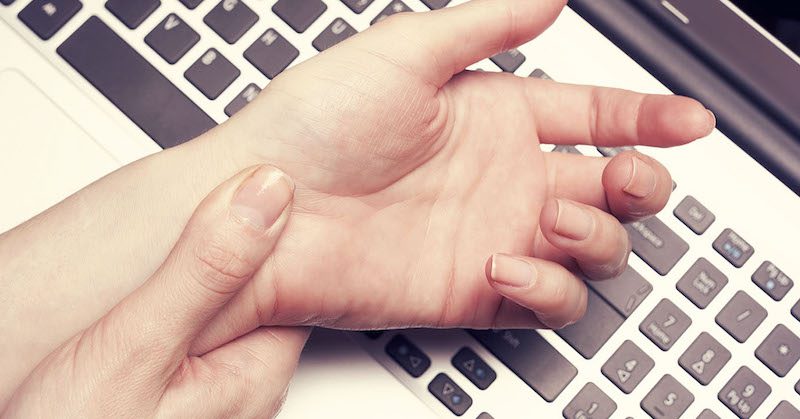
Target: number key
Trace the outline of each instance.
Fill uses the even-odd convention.
[[[669,350],[688,328],[692,322],[688,316],[670,301],[663,298],[639,326],[640,331],[662,350],[665,351]]]
[[[771,388],[749,368],[743,366],[733,376],[718,394],[719,400],[724,404],[735,414],[741,418],[749,418],[759,407],[771,392]]]
[[[694,396],[673,377],[670,375],[665,375],[644,398],[641,403],[641,407],[654,419],[678,419],[688,408],[694,402]]]
[[[590,382],[585,385],[563,410],[563,416],[567,419],[584,419],[588,418],[595,419],[609,419],[617,408],[616,403],[607,395],[594,384]]]

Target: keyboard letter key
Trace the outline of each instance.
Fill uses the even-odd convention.
[[[274,29],[268,29],[265,33],[254,42],[244,53],[244,57],[268,78],[273,79],[289,66],[299,55],[299,51]]]
[[[224,40],[229,44],[232,44],[239,40],[259,19],[257,15],[244,3],[238,0],[221,0],[202,20]]]
[[[151,14],[161,5],[160,0],[108,0],[104,6],[130,29],[135,29]]]
[[[205,53],[193,64],[185,71],[185,77],[207,97],[212,100],[217,98],[240,74],[240,71],[214,48],[212,48]]]
[[[145,42],[162,57],[166,61],[171,64],[175,63],[199,41],[200,37],[195,31],[184,22],[176,14],[170,14],[145,37]]]
[[[325,11],[328,7],[320,0],[278,0],[276,4],[272,7],[272,11],[298,33],[302,33],[316,21]]]
[[[392,15],[403,12],[412,12],[412,9],[407,6],[406,4],[399,0],[394,0],[381,11],[379,15],[374,18],[370,23],[371,26],[379,22]]]
[[[43,40],[48,40],[82,8],[82,4],[77,0],[35,0],[30,3],[19,13],[18,18]]]
[[[237,112],[243,108],[249,103],[254,100],[261,90],[257,85],[251,83],[238,95],[236,97],[224,110],[227,116],[233,116]]]
[[[345,21],[340,18],[336,18],[323,32],[312,41],[312,45],[319,51],[323,51],[356,34],[358,32]]]

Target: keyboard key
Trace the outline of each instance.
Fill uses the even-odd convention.
[[[340,0],[355,13],[359,14],[363,12],[374,0]]]
[[[211,48],[189,67],[183,75],[207,97],[212,100],[217,98],[241,73],[238,69],[215,49]]]
[[[191,27],[174,14],[169,14],[166,18],[153,29],[145,38],[145,42],[154,50],[166,61],[171,64],[175,63],[181,58],[199,41],[200,37]]]
[[[791,312],[792,316],[799,320],[800,320],[800,301],[799,299],[791,309]]]
[[[559,145],[554,147],[551,151],[552,152],[566,153],[571,154],[582,155],[582,154],[575,146],[567,145]]]
[[[735,339],[741,343],[745,342],[767,316],[767,311],[748,295],[742,291],[738,291],[720,312],[716,318],[716,323],[725,330]]]
[[[577,375],[577,369],[562,355],[535,331],[531,330],[472,330],[471,334],[507,367],[546,401],[552,402],[572,380]]]
[[[628,318],[648,295],[649,295],[653,288],[651,284],[644,279],[639,273],[629,266],[619,277],[610,280],[598,281],[589,281],[588,285],[598,293],[602,297],[624,317]]]
[[[783,400],[778,405],[773,411],[766,419],[795,419],[800,418],[800,411],[792,405],[787,401]]]
[[[236,0],[222,0],[204,17],[203,21],[223,39],[229,44],[233,44],[237,41],[258,21],[259,17],[243,2]]]
[[[731,353],[714,338],[706,332],[702,332],[698,337],[687,349],[681,356],[678,361],[679,365],[702,385],[708,385],[728,362],[731,358]]]
[[[590,382],[585,385],[563,410],[563,415],[565,419],[608,419],[616,411],[617,407],[616,403],[607,395],[594,384]]]
[[[575,323],[555,332],[586,359],[591,359],[620,326],[625,319],[593,291],[589,288],[588,293],[587,310],[583,318]]]
[[[728,281],[727,277],[715,267],[706,258],[699,258],[676,284],[676,288],[699,308],[703,309],[707,307],[716,296],[726,285]]]
[[[160,0],[109,0],[104,4],[108,10],[130,29],[135,29],[151,14],[161,5]]]
[[[405,12],[412,12],[412,9],[407,6],[406,4],[399,0],[393,0],[390,4],[385,7],[370,23],[371,26],[394,14]]]
[[[715,215],[709,211],[706,207],[701,204],[692,196],[686,196],[675,209],[673,213],[677,218],[696,234],[701,235],[708,229],[715,220]]]
[[[739,369],[718,394],[718,399],[740,418],[749,418],[759,407],[771,392],[771,388],[751,370],[744,366]]]
[[[356,34],[356,30],[342,18],[336,18],[325,30],[312,41],[312,45],[319,51],[323,51]]]
[[[668,273],[689,249],[689,245],[659,219],[654,216],[644,220],[624,225],[630,236],[633,252],[658,273],[663,276]]]
[[[82,8],[81,2],[77,0],[34,0],[22,9],[17,17],[30,29],[43,40],[48,40],[59,30]]]
[[[297,32],[301,33],[308,29],[325,11],[328,7],[320,0],[278,0],[276,4],[272,6],[272,11]]]
[[[490,57],[490,60],[496,64],[502,71],[512,73],[518,69],[524,62],[526,58],[522,53],[515,49],[509,50]]]
[[[188,8],[189,9],[195,9],[198,5],[202,3],[203,0],[180,0],[180,2],[184,4],[184,6]]]
[[[551,77],[542,70],[537,68],[528,76],[531,77],[547,80],[553,80]]]
[[[473,351],[467,347],[463,347],[451,360],[453,366],[458,370],[478,388],[484,391],[496,379],[496,372]]]
[[[601,372],[615,385],[622,391],[627,394],[631,393],[647,375],[651,371],[655,364],[652,358],[643,352],[639,347],[629,340],[626,340],[601,368]]]
[[[673,377],[670,375],[665,375],[644,398],[641,403],[641,407],[654,419],[678,419],[688,408],[694,401],[694,396]]]
[[[619,147],[596,147],[599,153],[606,157],[613,157],[625,151],[635,151],[635,148],[632,146],[621,146]]]
[[[776,374],[780,377],[785,377],[788,373],[800,359],[800,339],[783,324],[778,324],[755,351],[755,356]]]
[[[662,350],[665,351],[669,350],[678,339],[679,339],[692,323],[691,319],[668,299],[662,299],[657,305],[639,326],[640,331]]]
[[[251,83],[238,95],[234,99],[224,110],[226,114],[230,117],[243,108],[249,103],[254,100],[261,90],[257,85]]]
[[[0,0],[0,4],[5,5],[10,5],[16,0]]]
[[[456,384],[444,373],[439,373],[431,382],[428,386],[428,390],[454,414],[459,417],[466,412],[472,404],[472,399]]]
[[[137,125],[163,148],[171,147],[193,138],[213,127],[217,124],[167,79],[96,16],[92,16],[56,50],[64,59]]]
[[[491,415],[485,412],[483,412],[475,419],[494,419]]]
[[[756,271],[751,278],[760,288],[776,301],[780,301],[788,292],[793,287],[793,281],[772,263],[766,260]]]
[[[697,418],[698,419],[720,419],[720,417],[709,409],[704,409]]]
[[[367,331],[363,332],[363,334],[372,340],[376,340],[380,338],[383,335],[384,331]]]
[[[289,66],[299,55],[299,51],[274,29],[268,29],[265,33],[250,46],[244,53],[244,57],[268,78],[273,79]]]
[[[799,381],[796,383],[794,388],[796,393],[800,394],[800,381]]]
[[[395,335],[387,344],[385,348],[386,353],[391,357],[407,372],[414,378],[421,376],[430,366],[431,362],[428,356],[424,354],[421,350],[402,335]]]
[[[421,0],[428,8],[432,10],[444,8],[452,0]]]
[[[753,255],[754,251],[751,245],[744,240],[739,235],[727,227],[713,243],[713,248],[734,266],[738,268],[742,267],[747,260]]]

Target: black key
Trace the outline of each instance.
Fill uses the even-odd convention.
[[[239,40],[260,18],[245,3],[237,0],[221,0],[202,20],[224,40],[228,43],[232,44]]]
[[[720,312],[716,317],[716,323],[729,333],[736,340],[741,343],[745,342],[767,316],[767,311],[748,295],[742,291],[738,291]]]
[[[189,9],[195,9],[198,5],[202,3],[203,0],[179,0]]]
[[[363,12],[374,0],[340,0],[355,13],[359,14]]]
[[[766,419],[795,419],[800,418],[800,411],[792,405],[787,401],[783,400],[778,405],[773,411]]]
[[[260,93],[261,89],[255,84],[251,83],[224,109],[225,113],[230,117],[243,108],[254,99]]]
[[[548,80],[553,80],[551,77],[542,70],[537,68],[528,76],[531,77],[538,78]]]
[[[444,373],[439,373],[431,382],[428,386],[428,390],[454,414],[459,417],[464,414],[472,404],[472,399],[456,384]]]
[[[421,350],[402,335],[396,335],[388,342],[385,348],[386,353],[391,357],[405,370],[413,377],[417,378],[423,374],[430,366],[431,362],[428,356],[424,354]]]
[[[184,76],[207,97],[212,100],[217,98],[241,73],[238,69],[215,49],[211,48],[206,52],[185,71]]]
[[[244,53],[244,57],[268,78],[272,79],[278,75],[290,65],[299,55],[299,51],[274,29],[268,29],[265,33],[254,42]]]
[[[799,381],[796,383],[794,388],[796,393],[800,394],[800,381]]]
[[[613,157],[625,151],[635,151],[635,148],[631,146],[621,146],[619,147],[596,147],[599,153],[606,157]]]
[[[505,365],[538,394],[548,402],[552,402],[572,380],[577,375],[577,370],[571,363],[536,332],[532,330],[474,330],[469,332]]]
[[[589,288],[588,293],[587,310],[583,318],[576,323],[555,331],[561,337],[586,359],[591,359],[599,350],[624,321],[623,317],[593,291]]]
[[[592,288],[624,317],[628,318],[648,295],[649,295],[653,288],[651,284],[642,277],[639,273],[629,266],[628,266],[621,276],[613,279],[601,281],[589,281],[588,285]]]
[[[485,412],[483,412],[475,419],[494,419],[491,415]]]
[[[364,332],[363,332],[365,336],[372,340],[376,340],[385,332],[381,331],[366,331]]]
[[[0,4],[5,5],[10,5],[16,0],[0,0]]]
[[[698,337],[687,349],[681,356],[678,361],[679,365],[700,383],[707,386],[716,376],[731,358],[731,353],[709,334],[703,331]]]
[[[772,263],[766,260],[756,271],[751,278],[760,288],[776,301],[780,301],[788,292],[793,287],[793,281]]]
[[[109,0],[105,3],[105,7],[130,29],[135,29],[151,14],[161,5],[160,0]]]
[[[582,154],[575,146],[567,145],[559,145],[554,147],[551,151],[552,152],[566,153],[571,154],[582,155]]]
[[[754,251],[753,247],[732,230],[727,227],[713,243],[713,248],[734,266],[738,268],[742,267],[747,260],[753,255]]]
[[[678,339],[679,339],[692,323],[691,319],[668,299],[662,299],[646,318],[642,322],[639,327],[640,331],[644,334],[663,351],[669,350]]]
[[[342,18],[336,18],[325,30],[312,41],[312,45],[319,51],[323,51],[356,34],[356,30]]]
[[[34,0],[22,9],[18,15],[19,19],[38,36],[43,40],[48,40],[59,30],[83,7],[79,0]]]
[[[698,419],[720,419],[719,416],[709,409],[704,409],[697,418]]]
[[[467,347],[463,347],[451,360],[453,366],[459,371],[481,390],[485,390],[496,379],[496,372],[473,351]]]
[[[699,308],[703,309],[707,307],[716,296],[726,285],[728,281],[727,277],[715,267],[706,258],[699,258],[690,268],[676,284],[676,288]]]
[[[692,196],[686,196],[673,212],[675,216],[696,234],[701,235],[708,229],[715,220],[715,215],[709,211],[706,207],[701,204]]]
[[[756,411],[771,392],[769,385],[760,378],[752,370],[744,366],[739,369],[718,394],[718,399],[724,403],[730,410],[740,418],[748,418]]]
[[[169,14],[166,18],[153,29],[145,38],[145,42],[163,58],[170,64],[174,64],[181,58],[199,41],[200,37],[191,27],[174,14]]]
[[[607,395],[594,384],[590,382],[585,385],[563,410],[563,415],[565,419],[609,419],[617,408],[616,403]]]
[[[193,138],[213,127],[217,124],[167,79],[96,16],[92,16],[57,49],[58,53],[109,100],[163,148],[171,147]]]
[[[502,71],[512,73],[518,69],[524,62],[526,58],[523,54],[516,49],[513,49],[500,53],[490,57],[490,60],[496,64]]]
[[[301,33],[308,29],[325,11],[328,7],[320,0],[279,0],[272,6],[272,11],[297,32]]]
[[[452,0],[421,0],[428,8],[432,10],[439,9],[446,7],[450,2]]]
[[[755,356],[760,360],[777,375],[780,377],[785,377],[788,373],[800,359],[800,339],[783,324],[778,324],[755,351]]]
[[[639,347],[629,340],[626,340],[601,368],[601,372],[624,393],[630,394],[647,375],[651,371],[655,364],[652,358],[643,352]]]
[[[633,252],[658,273],[663,276],[668,273],[689,249],[688,244],[676,234],[658,218],[654,216],[644,220],[624,225],[630,236]]]
[[[407,6],[406,4],[399,0],[392,0],[390,4],[385,7],[370,23],[371,26],[394,14],[405,12],[412,12],[412,9]]]
[[[688,408],[694,402],[694,396],[671,375],[665,375],[644,398],[641,403],[641,407],[654,419],[678,419]]]
[[[800,301],[799,299],[791,309],[791,313],[796,319],[800,320]]]

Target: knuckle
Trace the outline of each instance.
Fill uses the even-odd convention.
[[[200,286],[206,288],[213,293],[228,294],[232,292],[236,286],[253,273],[256,267],[244,257],[242,251],[226,243],[227,241],[218,236],[214,236],[198,246],[195,253],[196,278]]]

